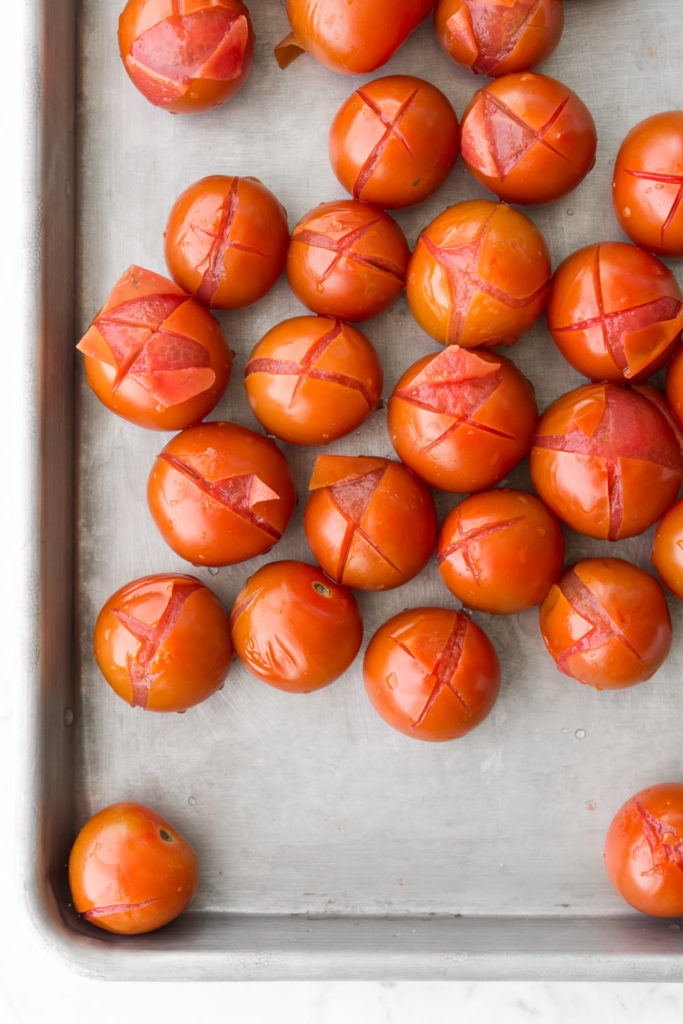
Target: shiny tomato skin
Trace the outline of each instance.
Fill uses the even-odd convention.
[[[670,410],[679,427],[683,427],[683,349],[679,349],[674,356],[668,366],[666,380],[666,396]]]
[[[447,587],[467,607],[495,614],[508,614],[528,610],[542,601],[561,572],[564,558],[564,537],[559,522],[540,500],[531,494],[509,489],[497,489],[473,495],[460,502],[446,517],[438,537],[436,554],[440,576]]]
[[[160,928],[176,917],[188,906],[195,894],[199,880],[199,863],[191,844],[162,817],[150,808],[134,802],[121,802],[102,809],[87,821],[76,838],[69,859],[69,880],[74,907],[86,920],[102,929],[119,934],[140,934]]]
[[[475,178],[505,201],[524,205],[544,203],[559,199],[574,189],[594,165],[597,140],[595,125],[587,107],[573,91],[557,80],[537,73],[527,72],[505,76],[490,83],[475,94],[463,116],[461,127],[461,152],[463,160]]]
[[[683,598],[683,499],[679,499],[676,503],[669,508],[660,521],[654,535],[651,559],[661,579],[672,592],[679,598]]]
[[[623,899],[638,911],[656,917],[678,917],[683,915],[683,783],[661,783],[642,790],[626,801],[614,817],[607,832],[604,854],[605,869],[612,884]]]
[[[673,110],[656,114],[638,123],[626,136],[619,150],[615,164],[612,186],[612,197],[615,214],[621,228],[633,242],[661,255],[672,257],[683,257],[683,205],[681,201],[683,193],[683,110]]]
[[[230,620],[235,652],[252,673],[275,688],[292,693],[309,693],[327,686],[345,672],[357,655],[362,641],[363,623],[356,599],[348,588],[332,582],[317,566],[295,561],[278,561],[265,565],[249,578],[235,600]]]
[[[387,723],[398,731],[413,738],[434,742],[442,742],[461,737],[481,723],[494,706],[500,687],[500,666],[495,650],[485,633],[462,613],[439,607],[420,607],[405,610],[382,625],[371,639],[365,655],[363,671],[366,691],[374,708]]]
[[[662,586],[650,574],[625,560],[612,558],[591,558],[580,561],[566,570],[553,586],[540,607],[539,618],[542,637],[559,670],[582,683],[600,690],[627,688],[651,678],[668,656],[672,641],[671,622]]]
[[[149,477],[147,493],[149,508],[163,539],[181,557],[195,564],[217,566],[234,564],[266,552],[279,540],[291,517],[297,499],[292,474],[285,457],[271,440],[235,423],[208,422],[187,429],[174,437],[158,455]]]
[[[560,397],[542,415],[530,454],[531,477],[539,496],[561,520],[579,532],[600,539],[616,540],[637,535],[653,524],[675,500],[682,478],[681,459],[677,442],[672,430],[655,404],[635,391],[609,382],[585,385]]]
[[[355,322],[377,315],[393,303],[404,287],[410,252],[404,234],[398,225],[387,213],[372,205],[354,200],[341,200],[321,204],[307,213],[294,228],[286,259],[286,272],[292,290],[299,300],[315,313]]]
[[[118,35],[120,55],[131,81],[151,103],[173,113],[197,113],[220,106],[236,93],[246,80],[253,56],[254,34],[248,10],[241,0],[183,0],[181,11],[176,0],[128,0],[119,18]]]
[[[120,278],[77,347],[83,355],[88,384],[105,406],[126,420],[149,429],[178,430],[199,421],[213,409],[228,384],[231,370],[231,354],[218,323],[204,307],[167,278],[136,266],[131,266]]]
[[[562,0],[515,0],[496,3],[489,0],[437,0],[435,10],[435,28],[440,45],[457,64],[474,73],[496,78],[507,74],[529,70],[544,61],[557,46],[564,26],[564,10]]]
[[[172,207],[165,230],[165,258],[172,276],[179,285],[205,305],[220,309],[236,309],[250,305],[262,298],[273,286],[284,268],[289,238],[286,210],[274,195],[257,178],[215,175],[198,180],[182,192]]]
[[[378,457],[318,455],[309,486],[310,494],[305,510],[304,527],[309,547],[323,570],[336,582],[361,590],[386,590],[402,585],[424,568],[432,554],[436,538],[436,514],[433,499],[427,487],[408,468],[392,460]]]
[[[591,244],[570,255],[554,272],[546,310],[548,327],[557,346],[569,363],[592,380],[636,381],[651,375],[667,361],[678,346],[683,328],[683,295],[672,272],[654,256],[639,247],[621,242]]]
[[[388,209],[411,206],[427,199],[444,183],[456,161],[459,150],[459,127],[457,117],[447,97],[428,81],[411,76],[395,75],[378,79],[358,87],[339,109],[330,128],[328,146],[332,169],[342,185],[354,198]]]
[[[538,417],[533,387],[509,359],[494,353],[449,346],[437,354],[424,356],[411,366],[398,381],[388,403],[388,425],[391,441],[400,459],[431,486],[445,491],[467,493],[490,487],[499,482],[527,453],[535,433]]]
[[[271,329],[255,346],[245,367],[245,388],[251,409],[268,433],[291,443],[309,445],[326,444],[355,430],[379,404],[383,381],[383,372],[379,358],[371,342],[356,328],[338,319],[318,316],[300,316],[283,321]]]
[[[410,260],[405,293],[411,312],[422,329],[442,344],[455,344],[466,348],[481,347],[492,348],[512,345],[534,324],[544,308],[550,282],[551,268],[548,249],[543,236],[528,217],[508,206],[488,200],[463,201],[445,210],[422,231]]]
[[[94,654],[99,667],[112,689],[132,706],[159,712],[182,712],[208,698],[222,686],[229,671],[233,656],[228,616],[213,592],[193,576],[176,574],[156,574],[133,580],[115,592],[106,602],[99,613],[94,632]]]

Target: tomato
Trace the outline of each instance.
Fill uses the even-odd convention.
[[[287,460],[271,440],[233,423],[209,422],[188,429],[175,436],[158,455],[149,477],[147,495],[150,511],[165,541],[178,555],[196,564],[219,566],[237,563],[266,552],[279,540],[290,519],[296,500],[293,478]]]
[[[508,206],[488,200],[474,200],[459,203],[443,211],[421,233],[409,264],[406,294],[412,314],[423,329],[442,344],[457,344],[465,348],[511,346],[534,323],[544,308],[551,275],[550,258],[544,238],[529,218]]]
[[[372,344],[359,330],[337,319],[313,316],[300,316],[284,321],[273,328],[255,345],[244,371],[246,393],[252,410],[267,432],[287,442],[307,445],[326,444],[355,430],[378,405],[383,382],[381,363]]]
[[[385,208],[399,208],[413,205],[426,199],[442,185],[450,173],[459,152],[459,126],[455,112],[448,99],[439,89],[422,79],[409,76],[396,75],[378,79],[357,88],[337,112],[329,133],[329,155],[333,171],[343,186],[355,199],[369,202]]]
[[[666,379],[666,395],[671,412],[679,429],[683,426],[683,349],[679,349],[679,351],[675,354],[668,367]]]
[[[198,859],[190,843],[155,811],[138,803],[120,802],[105,808],[89,819],[78,834],[69,857],[69,880],[74,908],[86,920],[104,930],[121,934],[138,934],[158,929],[176,917],[189,905],[195,894],[199,879]]]
[[[379,628],[369,643],[364,660],[364,678],[366,691],[374,708],[386,722],[399,732],[417,739],[439,742],[461,737],[481,723],[494,706],[500,687],[500,666],[495,650],[485,633],[464,614],[440,607],[422,607],[404,610]]]
[[[388,424],[391,441],[400,458],[432,487],[459,493],[467,493],[489,487],[500,481],[523,457],[531,445],[538,419],[533,387],[511,361],[502,356],[480,350],[475,351],[449,346],[439,353],[422,357],[405,372],[396,385],[388,404]]]
[[[399,463],[384,458],[319,455],[316,461],[309,487],[311,492],[305,509],[304,526],[307,540],[313,554],[325,572],[337,582],[361,590],[385,590],[399,586],[419,573],[431,558],[436,538],[436,514],[433,500],[427,487],[408,469]]]
[[[591,558],[580,561],[566,570],[553,586],[541,606],[539,615],[542,637],[559,670],[582,683],[590,685],[599,690],[625,688],[647,680],[659,669],[670,651],[672,640],[671,622],[662,586],[650,574],[626,561],[612,558]]]
[[[579,532],[598,538],[615,540],[639,534],[653,524],[675,500],[682,478],[681,459],[674,434],[655,404],[636,392],[611,383],[587,385],[561,396],[541,417],[530,455],[530,467],[533,483],[541,498],[560,519]]]
[[[403,289],[410,253],[407,242],[399,226],[388,214],[376,207],[353,200],[341,200],[321,204],[306,214],[294,228],[286,260],[286,271],[290,286],[299,300],[316,313],[353,321],[360,321],[376,315],[388,308]]]
[[[205,305],[221,309],[236,309],[252,304],[264,296],[275,283],[284,267],[289,237],[286,211],[273,194],[256,178],[213,175],[193,183],[178,197],[171,210],[165,232],[165,258],[172,276],[178,284]]]
[[[668,509],[660,521],[654,535],[651,559],[661,579],[677,597],[683,598],[683,499],[680,499]]]
[[[463,0],[437,0],[435,10],[435,28],[440,45],[456,63],[474,73],[496,78],[511,73],[525,71],[538,65],[548,57],[558,44],[564,25],[564,12],[562,0]]]
[[[682,464],[683,464],[683,430],[674,416],[665,396],[655,385],[648,381],[644,381],[635,383],[631,385],[632,389],[653,403],[661,413],[675,436]],[[672,363],[676,361],[676,357],[673,358]]]
[[[526,72],[504,76],[477,91],[464,114],[461,127],[461,151],[464,162],[477,180],[506,201],[522,204],[546,203],[564,196],[576,187],[594,165],[597,140],[595,125],[588,109],[578,96],[561,82],[540,74]]]
[[[619,150],[615,164],[612,185],[612,196],[615,214],[622,229],[633,242],[657,253],[673,257],[683,257],[683,209],[681,202],[683,195],[683,110],[673,110],[656,114],[640,122],[628,133]]]
[[[304,51],[332,70],[346,74],[364,73],[374,71],[388,61],[409,35],[432,9],[434,0],[315,0],[287,0],[287,14],[292,31],[275,47],[275,56],[281,68],[285,68]]]
[[[548,327],[558,348],[572,366],[594,380],[636,380],[649,376],[665,363],[679,342],[683,326],[682,293],[671,271],[650,253],[630,244],[617,242],[588,245],[572,254],[557,269],[552,279],[547,308]]]
[[[132,82],[151,103],[174,113],[191,113],[209,110],[222,104],[235,94],[245,81],[251,65],[254,43],[254,34],[247,7],[239,0],[128,0],[119,18],[118,37],[121,58]]]
[[[437,541],[437,560],[441,578],[452,593],[468,607],[491,613],[516,613],[532,608],[543,600],[560,573],[564,558],[564,537],[557,519],[538,498],[517,490],[499,489],[473,495],[458,504],[445,519]]]
[[[275,688],[294,693],[307,693],[323,688],[339,677],[355,659],[362,641],[363,623],[356,599],[348,588],[334,583],[317,567],[296,561],[277,561],[264,566],[251,576],[236,598],[230,620],[235,651],[250,671]]]
[[[88,384],[107,408],[133,423],[151,429],[178,430],[200,420],[213,409],[227,386],[231,370],[231,354],[218,323],[205,308],[168,279],[137,266],[131,266],[121,277],[77,347],[83,355]]]
[[[622,898],[637,910],[656,917],[677,917],[683,914],[683,785],[679,783],[661,783],[642,790],[626,801],[614,817],[607,832],[604,854],[605,867],[610,881]]]
[[[175,574],[159,574],[140,578],[128,583],[109,598],[99,613],[94,632],[94,652],[99,668],[114,691],[131,705],[159,712],[182,712],[208,698],[221,687],[228,673],[233,657],[228,616],[211,590],[192,576]]]

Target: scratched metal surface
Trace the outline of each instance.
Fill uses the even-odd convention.
[[[192,914],[164,932],[133,944],[86,934],[68,918],[64,942],[77,967],[109,977],[154,977],[174,966],[188,977],[327,976],[549,977],[681,976],[676,964],[681,939],[665,925],[635,918],[612,891],[601,867],[604,832],[619,803],[644,785],[681,776],[683,617],[678,601],[669,600],[677,638],[670,659],[653,680],[629,691],[599,694],[558,674],[539,637],[536,612],[497,618],[475,613],[502,658],[503,686],[497,705],[483,725],[464,739],[436,746],[394,733],[371,709],[362,687],[360,657],[344,678],[318,693],[301,698],[272,690],[235,663],[223,692],[184,715],[158,716],[125,706],[101,679],[91,654],[92,629],[100,605],[121,584],[145,573],[190,569],[161,540],[146,509],[145,488],[150,466],[168,436],[144,431],[109,414],[88,391],[80,365],[74,364],[77,384],[77,638],[80,667],[74,726],[77,744],[71,832],[91,813],[117,799],[135,799],[156,807],[189,837],[199,853],[203,876]],[[186,185],[211,173],[256,175],[286,204],[291,227],[312,205],[344,195],[327,162],[327,128],[341,101],[361,82],[333,74],[305,56],[282,73],[272,59],[272,46],[286,30],[283,2],[268,0],[251,4],[257,42],[253,68],[245,88],[222,110],[196,117],[172,117],[148,104],[129,83],[119,62],[114,28],[122,0],[102,0],[79,7],[77,332],[83,332],[124,268],[134,262],[164,274],[163,229],[171,203]],[[583,243],[622,237],[610,207],[611,168],[620,139],[636,120],[679,105],[683,36],[673,0],[567,0],[564,39],[542,69],[576,89],[594,114],[600,138],[596,168],[574,193],[559,202],[527,211],[548,239],[554,265]],[[252,346],[273,323],[303,311],[282,279],[263,302],[220,318],[235,354],[233,380],[214,415],[258,429],[245,400],[240,376]],[[476,83],[442,54],[427,21],[380,73],[420,74],[444,89],[461,117]],[[403,296],[387,313],[364,325],[383,359],[386,397],[407,364],[438,347],[413,322]],[[541,322],[507,353],[535,384],[540,408],[582,380],[559,356]],[[454,603],[433,566],[394,593],[360,596],[367,640],[381,623],[405,606]],[[449,203],[486,194],[460,165],[431,201],[396,216],[413,245],[420,229]],[[283,539],[267,558],[310,558],[301,525],[313,450],[282,445],[296,475],[301,503]],[[332,452],[393,455],[382,410],[357,432],[329,447]],[[648,568],[650,534],[611,546],[567,533],[569,560],[610,550]],[[194,570],[229,606],[244,581],[265,559],[219,570]],[[526,462],[505,482],[529,487]],[[441,493],[436,502],[442,518],[457,499]]]

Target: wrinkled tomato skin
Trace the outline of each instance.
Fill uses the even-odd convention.
[[[264,566],[249,578],[237,597],[231,615],[232,636],[237,655],[252,673],[275,688],[292,693],[309,693],[329,685],[351,665],[360,648],[363,632],[363,622],[357,602],[350,590],[333,582],[318,567],[295,561],[278,561]]]
[[[170,272],[177,284],[207,306],[220,309],[238,309],[255,303],[272,288],[284,268],[289,238],[286,210],[274,195],[257,178],[214,175],[195,182],[182,192],[172,207],[165,230],[165,259]]]
[[[74,841],[69,860],[69,880],[74,907],[86,920],[102,929],[119,934],[139,934],[158,929],[182,913],[194,897],[199,881],[199,863],[191,844],[155,811],[138,803],[122,802],[104,808],[87,821]]]
[[[679,499],[674,505],[669,508],[660,521],[654,535],[651,559],[661,579],[676,596],[683,599],[683,499]]]
[[[589,245],[572,254],[556,269],[551,284],[546,311],[548,327],[557,346],[569,363],[592,380],[637,381],[650,376],[669,359],[679,344],[683,327],[682,294],[673,274],[663,263],[646,251],[630,244],[616,242]]]
[[[254,33],[247,7],[239,0],[184,0],[181,12],[175,0],[129,0],[119,17],[118,38],[121,59],[132,82],[151,103],[173,113],[198,113],[220,106],[233,96],[245,82],[251,66],[254,44]]]
[[[653,403],[664,418],[672,431],[676,440],[682,464],[683,464],[683,429],[674,415],[667,398],[658,387],[647,380],[630,385],[632,389]],[[671,365],[677,360],[675,355],[670,364]]]
[[[195,564],[217,566],[234,564],[267,552],[279,540],[291,517],[297,499],[292,474],[285,457],[271,440],[248,429],[232,423],[208,422],[188,429],[175,436],[158,455],[149,477],[147,495],[149,508],[163,539],[181,557]]]
[[[192,576],[175,574],[156,574],[136,579],[118,590],[106,601],[99,614],[94,631],[94,651],[97,664],[114,692],[131,705],[159,712],[182,712],[208,698],[223,685],[233,658],[228,616],[213,592]]]
[[[105,406],[123,418],[145,428],[170,431],[180,430],[201,420],[214,408],[229,382],[231,370],[231,353],[218,323],[205,308],[168,279],[136,266],[131,266],[121,277],[77,347],[83,353],[87,383]]]
[[[525,71],[537,66],[551,54],[559,42],[564,26],[564,10],[562,0],[518,0],[508,3],[492,5],[489,0],[437,0],[434,14],[436,35],[441,46],[454,62],[473,73],[495,78],[512,73]]]
[[[390,726],[407,736],[425,741],[442,742],[461,737],[479,725],[490,712],[496,700],[500,685],[500,666],[495,650],[485,633],[462,613],[439,607],[421,607],[403,611],[382,625],[371,639],[365,655],[363,671],[366,691],[375,710]]]
[[[560,198],[574,189],[594,166],[597,141],[595,125],[589,110],[576,94],[561,82],[544,75],[527,72],[505,76],[490,83],[475,94],[463,116],[461,127],[461,153],[466,166],[478,181],[505,201],[523,205],[546,203]]]
[[[436,555],[441,578],[450,591],[469,608],[496,614],[509,614],[528,610],[542,601],[561,572],[564,558],[564,537],[559,522],[537,497],[507,488],[474,494],[458,504],[446,517],[438,538]]]
[[[245,367],[245,388],[250,407],[267,432],[287,442],[305,445],[326,444],[351,432],[363,423],[379,403],[383,381],[382,367],[374,347],[362,332],[338,319],[315,316],[300,316],[282,322],[270,330],[255,346]]]
[[[410,260],[406,289],[406,295],[411,312],[421,328],[441,344],[455,344],[467,348],[479,347],[490,348],[512,345],[534,324],[545,306],[551,275],[550,256],[543,236],[530,219],[511,207],[488,200],[473,200],[459,203],[445,210],[422,231]]]
[[[359,87],[345,102],[337,113],[330,128],[328,144],[331,166],[338,180],[354,198],[388,209],[407,207],[424,201],[444,183],[456,161],[459,150],[459,127],[457,117],[448,99],[439,89],[422,79],[409,76],[397,75],[378,79]]]
[[[656,917],[677,917],[683,915],[683,785],[679,783],[662,783],[644,789],[626,801],[612,820],[607,833],[604,854],[605,869],[612,884],[623,899],[638,911]]]
[[[410,367],[399,380],[388,402],[388,425],[391,441],[400,459],[431,486],[449,492],[468,493],[485,489],[499,482],[528,452],[537,426],[538,416],[533,387],[512,362],[502,356],[481,350],[472,351],[450,346],[435,355],[424,356]]]
[[[648,573],[623,559],[594,558],[583,560],[568,568],[553,586],[540,607],[539,618],[542,637],[559,670],[571,677],[598,690],[627,688],[647,680],[659,669],[669,653],[672,641],[671,622],[662,586]]]
[[[620,227],[633,242],[661,255],[677,258],[683,257],[683,204],[680,199],[683,192],[683,110],[673,110],[656,114],[638,123],[626,136],[619,150],[615,164],[612,186],[612,197],[615,214]]]

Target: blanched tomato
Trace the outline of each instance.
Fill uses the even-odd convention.
[[[666,383],[666,396],[671,413],[674,417],[679,427],[683,427],[683,349],[680,349],[674,356],[669,365],[667,370]]]
[[[683,598],[683,499],[681,499],[669,508],[660,521],[654,535],[651,559],[661,579],[677,597]]]

